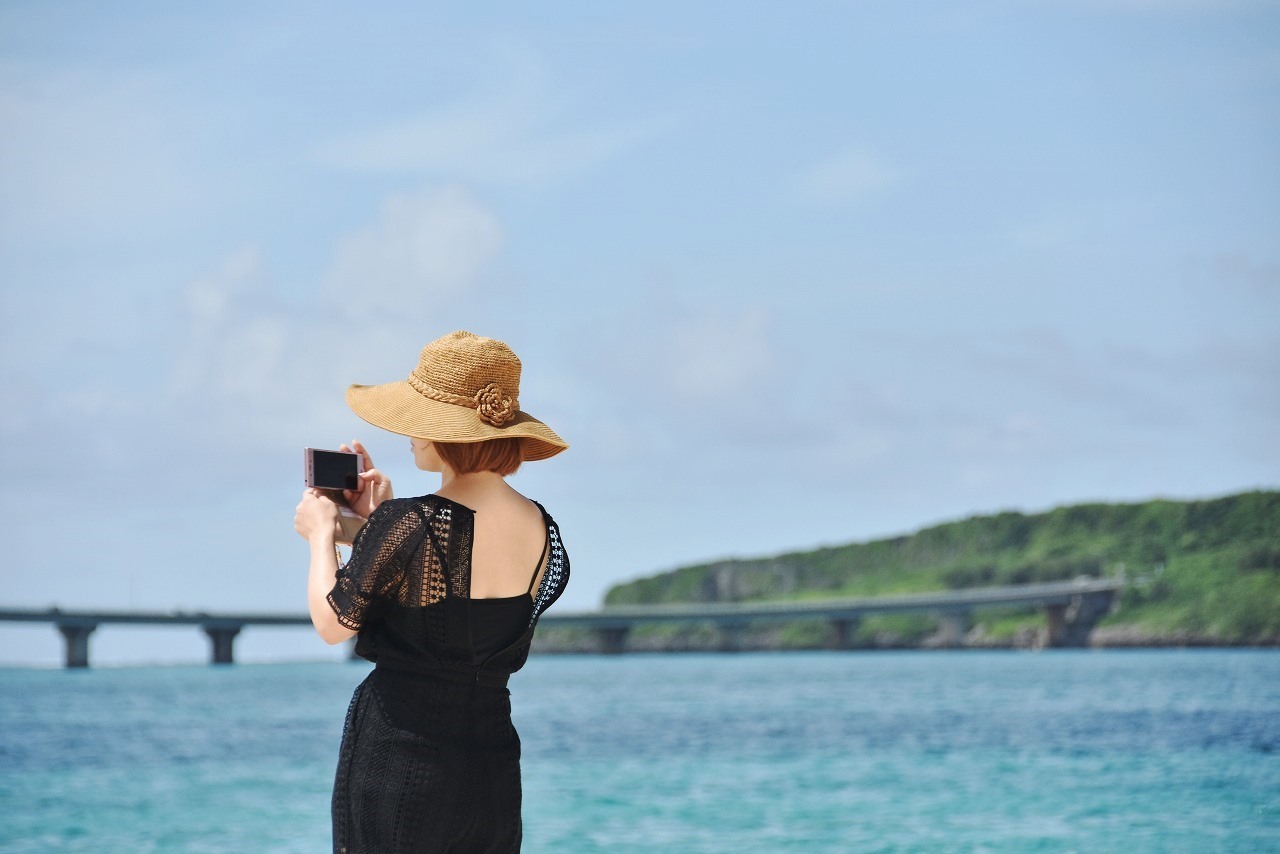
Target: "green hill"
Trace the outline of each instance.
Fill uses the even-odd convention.
[[[755,559],[733,559],[681,568],[610,588],[605,605],[772,600],[876,595],[1105,576],[1142,580],[1124,592],[1119,607],[1100,625],[1097,636],[1119,643],[1167,642],[1243,644],[1280,642],[1280,491],[1255,491],[1207,500],[1186,501],[1158,500],[1128,504],[1079,504],[1036,514],[1008,512],[937,525],[906,536]],[[975,614],[977,642],[1005,643],[1043,623],[1040,616],[1029,610],[1002,610]],[[932,621],[923,615],[868,619],[862,630],[867,644],[883,638],[913,644],[932,631]],[[760,646],[820,646],[823,625],[799,623],[761,630]],[[656,627],[647,633],[661,647],[663,637],[687,646],[689,629]]]

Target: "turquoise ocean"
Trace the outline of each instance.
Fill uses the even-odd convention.
[[[534,657],[512,681],[514,715],[523,741],[525,852],[910,852],[1280,852],[1280,652],[1252,650],[1179,651],[895,652]],[[329,850],[329,796],[341,724],[351,692],[368,671],[367,663],[332,663],[106,668],[83,671],[0,669],[0,852],[320,852]]]

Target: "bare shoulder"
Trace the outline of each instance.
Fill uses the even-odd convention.
[[[550,536],[538,505],[504,484],[501,489],[491,488],[449,491],[445,497],[469,508],[474,512],[474,525],[471,549],[472,569],[470,595],[475,598],[509,597],[528,593],[537,582]]]
[[[538,505],[513,489],[506,494],[494,500],[487,508],[493,515],[494,520],[500,523],[521,527],[539,533],[543,527],[543,517]]]
[[[524,496],[504,482],[500,485],[482,489],[472,489],[455,493],[442,491],[438,495],[467,507],[475,513],[477,527],[500,528],[512,533],[523,530],[532,533],[540,532],[544,526],[542,511],[536,503]]]

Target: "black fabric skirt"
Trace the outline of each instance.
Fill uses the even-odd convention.
[[[506,689],[377,668],[355,690],[345,722],[332,800],[333,850],[345,854],[404,854],[424,852],[517,852],[521,843],[520,741],[510,719],[510,698]]]

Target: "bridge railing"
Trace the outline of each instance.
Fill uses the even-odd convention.
[[[940,646],[963,646],[973,610],[984,607],[1029,606],[1041,609],[1047,618],[1046,646],[1086,646],[1093,626],[1110,611],[1117,593],[1131,582],[1120,579],[1081,578],[1071,581],[867,597],[736,603],[688,603],[653,605],[609,606],[594,612],[549,613],[540,618],[540,624],[594,630],[603,652],[624,652],[631,627],[643,624],[670,623],[697,623],[714,625],[722,631],[721,650],[731,651],[741,647],[745,626],[753,622],[822,618],[832,623],[832,648],[851,648],[860,620],[873,613],[930,613],[939,619],[939,631],[935,642]]]

